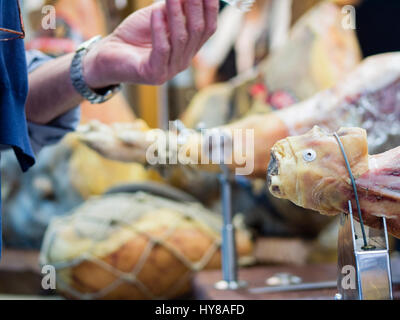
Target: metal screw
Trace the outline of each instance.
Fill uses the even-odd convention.
[[[343,297],[340,293],[337,293],[336,295],[335,293],[334,300],[342,300],[343,298]]]

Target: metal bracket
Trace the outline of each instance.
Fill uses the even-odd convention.
[[[219,290],[237,290],[247,286],[247,282],[238,280],[238,268],[235,235],[235,228],[233,223],[232,196],[232,187],[230,170],[224,162],[224,156],[226,156],[226,150],[232,153],[231,146],[224,145],[232,141],[225,136],[221,135],[221,144],[219,152],[220,158],[220,167],[222,171],[219,177],[221,188],[223,223],[221,234],[222,236],[222,270],[223,280],[216,283],[215,288]]]
[[[221,232],[222,245],[222,271],[223,279],[215,284],[215,288],[218,290],[237,290],[247,286],[247,282],[238,280],[238,268],[235,235],[235,228],[233,223],[232,200],[232,196],[231,173],[225,162],[225,158],[232,154],[232,141],[230,137],[226,135],[221,131],[219,131],[210,137],[217,141],[218,150],[212,150],[216,153],[222,173],[219,176],[219,180],[222,194],[221,198],[222,206],[223,224]],[[186,128],[184,124],[179,120],[173,122],[174,129],[179,133],[183,133]]]
[[[354,220],[350,200],[349,202],[349,215],[341,214],[338,244],[338,289],[341,299],[346,300],[389,300],[393,299],[392,288],[392,280],[386,219],[382,218],[382,230],[374,229],[368,227],[364,228],[370,244],[374,249],[366,250],[363,243],[360,223]]]
[[[335,300],[384,300],[393,299],[391,270],[387,229],[385,216],[381,220],[381,230],[375,229],[364,226],[356,185],[345,150],[339,136],[335,133],[334,135],[337,140],[345,161],[352,184],[356,202],[359,222],[355,221],[353,215],[352,202],[348,200],[348,208],[349,214],[341,214],[338,241],[338,289],[339,293],[335,296]]]

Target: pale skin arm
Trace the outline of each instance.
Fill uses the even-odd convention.
[[[167,0],[166,4],[158,3],[133,13],[110,35],[97,44],[87,55],[83,61],[84,77],[88,85],[93,89],[102,88],[119,83],[129,83],[159,85],[170,79],[178,73],[187,68],[196,53],[216,29],[219,4],[218,0],[185,0],[184,4],[179,0]],[[78,105],[83,100],[72,86],[69,74],[73,55],[69,54],[54,60],[42,66],[29,75],[29,92],[26,105],[26,116],[29,121],[39,124],[46,124]]]
[[[64,113],[80,104],[83,100],[73,87],[69,77],[69,69],[73,55],[69,54],[49,62],[44,65],[29,75],[29,92],[26,105],[26,113],[27,119],[31,122],[39,124],[45,124]]]

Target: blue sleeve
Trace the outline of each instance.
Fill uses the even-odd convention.
[[[80,108],[78,106],[45,125],[40,125],[28,122],[28,130],[32,147],[35,153],[38,153],[44,146],[57,143],[59,141],[69,132],[74,131],[80,122]],[[28,71],[30,73],[43,64],[52,59],[50,57],[36,50],[26,52]]]

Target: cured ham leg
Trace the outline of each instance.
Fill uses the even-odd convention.
[[[272,148],[267,180],[269,189],[273,195],[279,198],[287,199],[302,207],[314,210],[327,215],[334,215],[344,212],[348,212],[348,200],[352,200],[353,208],[356,208],[355,196],[348,171],[341,151],[335,136],[322,130],[318,127],[314,127],[311,131],[304,135],[291,137],[281,140]],[[375,228],[380,225],[378,218],[383,216],[387,217],[388,231],[396,237],[400,237],[400,147],[391,150],[374,156],[368,155],[367,132],[360,128],[342,128],[337,132],[342,142],[355,179],[362,213],[365,224]]]
[[[253,115],[221,128],[234,133],[234,129],[254,129],[254,150],[245,161],[254,163],[253,176],[264,177],[269,161],[269,150],[277,141],[291,135],[303,134],[317,125],[324,129],[331,131],[337,130],[341,126],[348,126],[361,127],[367,130],[368,136],[368,143],[371,153],[377,153],[398,146],[400,138],[400,77],[400,53],[391,53],[376,56],[366,59],[359,67],[336,86],[292,107],[264,115]],[[143,161],[145,148],[142,148],[144,139],[143,135],[131,133],[127,129],[115,128],[101,130],[95,126],[88,127],[80,135],[80,139],[107,157],[127,161]],[[181,147],[191,150],[201,150],[203,141],[200,136],[194,133]],[[247,147],[245,138],[240,149],[234,149],[235,154],[243,154]],[[244,165],[233,161],[232,168]],[[236,139],[233,133],[232,138]]]

